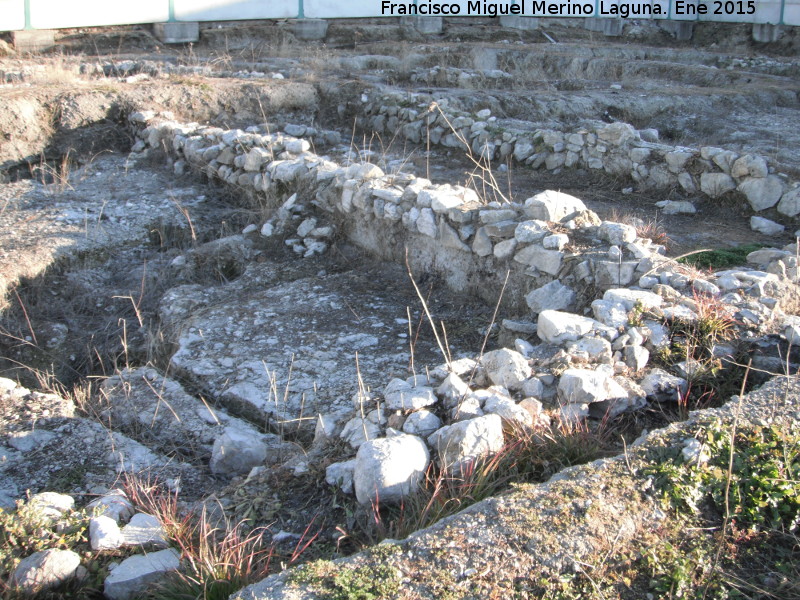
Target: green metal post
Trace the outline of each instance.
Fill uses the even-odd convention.
[[[24,30],[32,30],[33,28],[31,24],[31,19],[30,0],[24,0]]]

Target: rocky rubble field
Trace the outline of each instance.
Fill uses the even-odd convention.
[[[701,464],[709,420],[763,426],[796,422],[800,335],[799,198],[793,140],[778,154],[756,138],[743,142],[723,131],[710,141],[699,127],[676,139],[681,113],[658,108],[669,95],[708,115],[722,98],[738,111],[764,91],[790,115],[798,108],[793,76],[780,62],[717,56],[705,49],[619,49],[639,61],[623,70],[611,47],[598,43],[589,61],[580,42],[538,47],[534,39],[518,40],[543,52],[541,93],[530,103],[515,76],[531,65],[510,43],[473,43],[470,62],[447,51],[448,38],[390,55],[374,40],[371,54],[341,51],[321,64],[319,56],[282,57],[268,48],[225,64],[206,58],[137,56],[61,59],[77,90],[40,85],[49,67],[14,58],[5,63],[3,162],[0,348],[0,504],[5,526],[38,531],[45,544],[16,543],[6,534],[0,554],[4,591],[70,593],[118,600],[168,592],[175,573],[199,574],[185,537],[188,514],[221,529],[198,536],[226,547],[219,531],[261,529],[276,559],[263,575],[315,558],[336,559],[224,589],[236,598],[396,597],[496,597],[514,590],[535,597],[541,579],[574,573],[613,537],[607,556],[666,518],[647,473],[654,453],[675,451],[689,464]],[[440,517],[474,506],[404,540],[343,559],[403,530],[420,500],[443,504]],[[547,453],[565,441],[585,440],[576,457]],[[679,78],[665,85],[661,70],[669,57]],[[34,136],[8,114],[23,109]],[[634,85],[657,98],[645,107]],[[719,251],[739,253],[723,267]],[[559,468],[606,457],[588,467]],[[380,589],[360,579],[386,581]]]

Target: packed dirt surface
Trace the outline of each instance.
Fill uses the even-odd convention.
[[[347,555],[385,537],[378,509],[353,495],[353,455],[367,440],[419,436],[435,449],[434,434],[484,416],[481,406],[434,405],[449,384],[463,376],[532,428],[585,421],[593,398],[572,417],[556,404],[563,372],[593,365],[626,400],[615,441],[597,451],[601,457],[685,412],[690,393],[665,372],[667,392],[639,387],[649,357],[640,328],[655,340],[659,322],[719,308],[702,300],[708,291],[736,305],[717,325],[726,335],[739,326],[740,339],[712,339],[708,360],[763,354],[761,364],[791,371],[800,361],[790,336],[800,300],[779,297],[797,281],[797,250],[800,165],[799,34],[790,29],[774,44],[755,44],[747,27],[697,23],[692,41],[679,41],[654,23],[631,21],[618,39],[587,31],[577,21],[554,20],[533,31],[506,30],[487,19],[455,19],[435,36],[382,20],[332,22],[324,42],[298,41],[288,22],[203,24],[198,44],[164,45],[145,26],[59,31],[55,48],[43,55],[0,55],[0,379],[0,507],[10,507],[30,489],[96,497],[118,486],[126,470],[157,471],[185,508],[200,506],[269,526],[291,563],[305,541],[311,558]],[[542,333],[534,319],[549,306],[601,319],[593,301],[617,310],[602,292],[630,286],[653,306],[623,294],[623,319],[580,347]],[[545,163],[541,131],[560,130],[555,155],[612,151],[593,133],[607,125],[635,132],[642,164],[624,158],[640,179],[575,162]],[[752,244],[771,248],[751,261],[757,268],[714,275],[682,265],[652,276],[666,256]],[[490,556],[477,597],[490,597],[518,575],[505,540],[461,534],[464,544]],[[453,523],[476,529],[537,499],[523,488],[492,503],[492,512],[466,514]],[[534,216],[527,200],[547,190],[568,194],[586,203],[568,215]],[[781,193],[761,209],[730,176],[739,156],[746,166],[738,179],[769,180]],[[522,371],[499,384],[482,355],[503,346],[516,348]],[[445,144],[460,128],[497,136],[509,145],[488,162],[479,143]],[[442,106],[464,122],[434,140],[398,118],[449,119]],[[683,160],[654,187],[650,152]],[[731,186],[719,194],[707,194],[704,169],[724,169]],[[536,136],[540,162],[509,149],[519,140],[512,131]],[[551,548],[530,537],[540,522],[520,520],[512,533],[520,544]],[[461,292],[448,288],[458,252],[471,262]],[[408,545],[436,555],[444,525]],[[284,578],[242,598],[284,597]],[[606,279],[583,285],[591,264],[606,265]],[[469,557],[455,553],[460,579],[477,570]],[[663,367],[674,347],[667,338],[651,362]],[[389,94],[401,97],[386,120],[377,110]],[[771,219],[772,230],[751,226],[756,212]],[[327,469],[350,469],[350,489]],[[692,361],[687,353],[677,372],[691,380]],[[406,421],[423,414],[437,423],[432,429]],[[606,508],[628,510],[625,490]],[[490,281],[480,299],[462,290]],[[376,114],[388,124],[378,132],[367,125]],[[519,295],[513,310],[501,302],[505,293]],[[555,459],[538,474],[545,479],[558,470]],[[385,261],[406,242],[405,260]],[[604,514],[602,535],[612,534],[612,516]],[[505,287],[513,270],[529,278]],[[642,503],[633,529],[647,525]],[[53,464],[66,447],[70,455],[60,469]],[[420,575],[421,598],[434,585]],[[457,193],[467,208],[443,203]],[[410,553],[404,569],[423,570]],[[676,213],[664,207],[684,204],[692,209]]]

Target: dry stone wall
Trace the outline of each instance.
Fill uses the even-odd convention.
[[[515,120],[511,122],[494,118],[488,108],[473,114],[452,108],[447,100],[424,94],[386,93],[366,98],[359,123],[364,128],[382,134],[404,138],[413,143],[429,143],[466,151],[466,144],[474,156],[503,161],[509,160],[538,169],[553,171],[565,168],[580,168],[603,172],[614,177],[624,177],[643,187],[657,190],[678,189],[689,195],[701,194],[714,199],[733,191],[741,192],[755,213],[773,209],[781,216],[793,219],[795,224],[800,213],[800,184],[774,168],[765,156],[744,154],[709,146],[694,148],[659,143],[658,131],[653,129],[637,130],[629,124],[594,122],[573,130],[540,129],[533,123]],[[696,212],[689,202],[667,201],[662,208],[667,214]]]

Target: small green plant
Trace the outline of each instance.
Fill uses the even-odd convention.
[[[22,559],[36,552],[51,549],[75,549],[80,546],[88,547],[87,526],[88,516],[83,511],[70,511],[59,517],[51,517],[35,503],[19,501],[15,510],[0,509],[0,579],[5,580]]]
[[[653,466],[650,471],[663,493],[665,501],[681,510],[696,513],[707,503],[723,514],[728,504],[736,527],[751,529],[776,528],[794,532],[800,528],[800,425],[794,422],[782,427],[777,426],[740,428],[732,441],[730,431],[715,421],[696,436],[702,445],[702,454],[708,457],[707,461],[686,461],[677,451],[668,459]],[[729,457],[733,451],[733,468],[729,474]]]
[[[726,249],[716,249],[695,253],[678,259],[679,263],[690,265],[701,268],[710,269],[723,269],[745,264],[747,255],[764,247],[763,244],[752,243]]]
[[[302,566],[292,573],[288,581],[295,585],[306,585],[312,587],[319,597],[331,600],[374,600],[395,598],[400,587],[397,571],[386,564],[354,566],[339,566],[329,561],[316,561]]]

